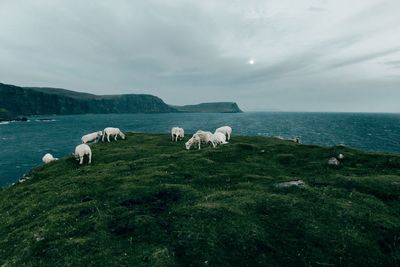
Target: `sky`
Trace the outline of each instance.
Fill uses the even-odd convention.
[[[98,94],[144,93],[157,95],[167,103],[177,105],[219,101],[236,101],[244,111],[326,111],[349,112],[400,112],[400,0],[226,0],[139,0],[0,0],[0,82],[24,86],[54,87]]]

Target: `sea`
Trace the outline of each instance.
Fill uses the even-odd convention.
[[[61,158],[71,154],[83,135],[110,127],[117,127],[126,132],[163,133],[169,133],[171,128],[175,126],[183,127],[186,133],[194,132],[200,129],[214,131],[217,127],[228,125],[233,127],[233,135],[266,136],[280,136],[286,138],[299,137],[303,144],[314,144],[328,146],[340,144],[368,151],[400,154],[400,114],[344,113],[314,113],[282,112],[246,112],[244,113],[173,113],[151,114],[97,114],[54,116],[40,116],[30,117],[28,122],[0,122],[0,187],[8,186],[15,182],[34,167],[42,164],[41,160],[44,154],[49,153],[56,157]]]

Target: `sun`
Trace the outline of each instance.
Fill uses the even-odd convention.
[[[249,59],[248,64],[252,65],[255,64],[255,60],[253,59]]]

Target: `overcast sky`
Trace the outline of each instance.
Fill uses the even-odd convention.
[[[324,111],[400,112],[400,0],[211,0],[145,0],[103,0],[0,0],[0,81],[17,85],[56,87],[99,94],[138,93],[147,93],[159,96],[169,104],[190,104],[214,101],[235,101],[245,110]]]

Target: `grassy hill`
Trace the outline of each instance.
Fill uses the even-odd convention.
[[[300,145],[271,138],[234,136],[230,144],[213,149],[208,147],[201,150],[186,151],[182,143],[172,143],[167,135],[129,134],[127,140],[93,145],[93,164],[80,166],[71,157],[34,169],[27,180],[12,187],[0,190],[0,266],[229,266],[400,266],[400,156],[367,153],[343,147],[324,147]],[[307,186],[300,188],[277,188],[276,183],[302,179]],[[327,166],[327,159],[342,152],[346,157],[338,167]]]

